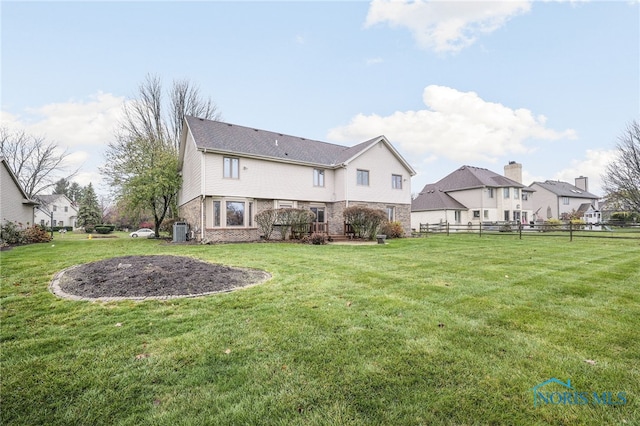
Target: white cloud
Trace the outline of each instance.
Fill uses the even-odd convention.
[[[82,145],[89,145],[96,146],[103,145],[112,140],[117,123],[121,118],[124,101],[124,97],[118,97],[108,93],[99,92],[86,100],[76,101],[72,100],[64,103],[51,104],[28,110],[32,118],[24,124],[28,133],[42,135],[63,145],[71,147]]]
[[[378,64],[383,62],[383,59],[380,57],[376,57],[374,58],[368,58],[366,61],[366,65],[369,66]]]
[[[536,117],[529,109],[512,109],[497,103],[485,101],[473,92],[462,92],[447,87],[431,85],[424,89],[423,100],[428,109],[416,111],[399,111],[387,116],[357,114],[348,125],[330,130],[328,138],[340,142],[367,140],[373,135],[384,134],[402,151],[414,156],[431,156],[442,157],[459,162],[487,161],[494,162],[505,155],[531,152],[534,148],[525,145],[525,141],[532,139],[548,140],[571,139],[575,138],[575,132],[571,130],[557,131],[545,127],[546,118],[540,115]]]
[[[607,165],[614,160],[617,154],[617,150],[592,150],[590,149],[585,152],[585,157],[571,162],[570,166],[562,170],[555,175],[552,179],[563,181],[574,184],[576,178],[582,176],[588,177],[588,191],[596,195],[603,196],[602,183],[601,175],[605,172]]]
[[[385,23],[392,27],[405,27],[410,30],[417,43],[423,48],[433,50],[437,52],[457,52],[473,44],[477,39],[479,35],[493,32],[503,26],[511,17],[529,12],[531,5],[531,1],[432,1],[419,0],[415,1],[399,0],[372,0],[365,23],[365,27],[370,27],[376,24]]]
[[[24,131],[28,134],[39,137],[43,137],[49,142],[55,143],[60,150],[66,150],[69,155],[65,158],[64,173],[80,170],[72,180],[85,187],[90,182],[97,188],[102,180],[98,170],[99,163],[103,161],[103,151],[107,144],[113,140],[117,124],[121,119],[125,98],[116,96],[109,93],[99,92],[82,100],[70,100],[66,102],[49,104],[41,107],[31,108],[19,113],[2,111],[0,123],[12,130]]]

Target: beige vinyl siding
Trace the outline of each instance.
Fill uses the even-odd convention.
[[[307,200],[319,202],[331,202],[335,200],[335,178],[333,170],[325,169],[324,182],[324,187],[314,186],[313,170],[319,166],[309,166],[222,154],[206,153],[205,158],[206,177],[204,190],[206,195],[211,196],[234,197],[243,197],[261,199]],[[225,156],[239,158],[239,179],[224,179],[223,174],[223,160]]]
[[[3,221],[13,221],[21,223],[25,226],[33,224],[34,215],[32,206],[23,204],[24,198],[23,194],[18,187],[9,172],[3,164],[0,169],[2,169],[0,177],[1,196],[0,205],[0,219]]]
[[[201,160],[203,153],[197,149],[191,133],[188,132],[185,145],[184,160],[182,171],[182,186],[180,190],[178,204],[181,205],[201,195],[203,186],[202,177],[202,165]]]
[[[411,204],[411,176],[409,172],[387,147],[383,142],[379,142],[349,163],[346,179],[346,189],[348,199],[366,202],[377,202],[393,204]],[[369,171],[369,186],[357,185],[357,169]],[[392,189],[392,174],[403,176],[402,189]]]

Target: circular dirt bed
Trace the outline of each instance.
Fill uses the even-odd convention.
[[[261,283],[269,279],[271,275],[261,270],[235,268],[217,264],[213,264],[186,257],[163,255],[155,256],[125,256],[79,265],[63,270],[56,275],[50,286],[52,292],[58,296],[78,300],[163,299],[181,297],[191,297],[230,291],[240,288]]]

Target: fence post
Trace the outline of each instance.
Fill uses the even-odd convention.
[[[523,229],[522,223],[519,223],[519,238],[521,241],[522,237],[522,227]]]
[[[446,225],[446,233],[448,237],[449,235],[449,223],[447,220]]]
[[[479,222],[479,236],[481,239],[482,235],[482,222]]]
[[[569,221],[569,226],[570,238],[570,242],[574,241],[573,240],[573,228],[572,223],[573,222]]]

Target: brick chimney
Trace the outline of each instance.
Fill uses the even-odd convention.
[[[588,177],[581,176],[577,178],[575,178],[575,186],[581,190],[587,192],[589,191],[588,186]]]
[[[522,164],[518,163],[515,161],[509,161],[509,164],[504,166],[504,176],[521,184],[522,184]]]

